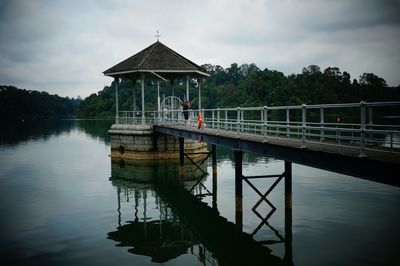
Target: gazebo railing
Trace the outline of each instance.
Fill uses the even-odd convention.
[[[382,150],[390,152],[398,152],[400,148],[400,102],[378,102],[370,103],[362,102],[357,103],[289,106],[220,108],[213,109],[189,110],[189,120],[185,122],[182,110],[148,111],[143,120],[141,112],[119,112],[116,122],[120,124],[140,124],[173,125],[185,126],[197,129],[199,111],[203,114],[203,128],[213,129],[219,132],[233,132],[239,137],[244,134],[248,134],[261,136],[266,143],[269,138],[276,137],[301,141],[302,146],[306,147],[308,143],[322,143],[339,147],[345,147],[359,150],[359,156],[366,156],[366,150]]]

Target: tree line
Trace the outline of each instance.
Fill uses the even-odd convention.
[[[303,68],[301,73],[286,76],[282,72],[266,69],[262,70],[254,64],[244,64],[240,65],[233,63],[227,69],[218,65],[206,64],[201,66],[211,75],[202,82],[202,108],[249,106],[274,106],[308,104],[344,103],[365,101],[370,102],[400,100],[400,86],[394,87],[389,87],[384,79],[372,73],[365,73],[357,79],[352,79],[349,73],[345,71],[341,72],[338,67],[329,67],[322,71],[318,65],[312,65]],[[46,92],[30,91],[10,86],[0,86],[0,119],[27,120],[75,117],[82,118],[111,118],[115,116],[115,80],[109,86],[105,86],[102,90],[87,97],[84,100],[51,95]],[[119,96],[119,109],[124,111],[141,110],[141,85],[139,81],[134,84],[129,80],[123,80],[118,84]],[[186,80],[175,80],[173,84],[169,82],[160,82],[160,89],[161,100],[166,97],[173,94],[183,100],[186,92]],[[145,86],[145,110],[157,110],[157,81],[147,80]],[[190,79],[190,98],[193,110],[198,108],[197,80]]]
[[[400,87],[390,87],[383,78],[379,77],[372,73],[365,73],[358,78],[352,80],[350,74],[345,71],[341,72],[338,67],[329,67],[322,71],[318,65],[311,65],[302,69],[302,73],[285,76],[282,72],[266,69],[262,70],[254,64],[244,64],[240,65],[233,63],[230,67],[224,68],[218,65],[206,64],[201,66],[211,75],[202,83],[202,108],[249,106],[274,106],[308,104],[347,103],[364,101],[371,102],[400,100]],[[79,118],[113,117],[115,113],[115,84],[113,81],[110,86],[106,86],[103,90],[84,99],[78,107],[77,114]],[[141,109],[140,81],[133,85],[130,80],[124,80],[118,84],[119,96],[119,110],[129,111]],[[186,80],[175,80],[173,90],[169,81],[160,83],[161,88],[160,93],[162,98],[173,94],[183,100],[186,92]],[[157,110],[157,89],[155,81],[146,81],[145,88],[145,110]],[[193,110],[198,107],[198,93],[192,88],[198,86],[197,81],[193,79],[190,83],[191,91],[190,98]]]
[[[80,102],[80,99],[71,99],[67,97],[61,97],[57,95],[51,95],[46,92],[42,92],[31,90],[20,89],[13,86],[0,86],[0,119],[4,120],[27,121],[37,120],[39,119],[44,120],[60,118],[75,118],[77,108]]]

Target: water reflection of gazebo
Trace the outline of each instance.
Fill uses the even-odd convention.
[[[118,226],[116,230],[108,233],[106,238],[116,241],[118,246],[125,247],[130,247],[127,251],[133,254],[151,257],[152,262],[163,263],[185,254],[190,250],[190,253],[199,259],[207,260],[213,265],[215,261],[199,241],[197,236],[188,228],[172,210],[170,206],[162,200],[154,190],[152,183],[140,183],[118,178],[112,178],[112,184],[117,187],[118,203]],[[134,215],[133,220],[126,221],[122,225],[122,216],[121,205],[124,203],[133,203],[134,211]]]

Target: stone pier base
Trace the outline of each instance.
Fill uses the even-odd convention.
[[[127,159],[148,160],[161,159],[159,160],[168,159],[179,159],[179,141],[176,137],[159,133],[153,131],[153,127],[150,125],[126,125],[114,124],[109,131],[111,142],[111,157],[115,159]],[[186,153],[197,152],[207,152],[207,143],[199,143],[193,140],[185,139],[185,144],[184,148]]]

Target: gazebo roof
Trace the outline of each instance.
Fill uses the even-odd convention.
[[[139,79],[142,75],[168,79],[171,80],[188,76],[195,77],[204,77],[209,76],[205,69],[182,56],[160,42],[158,41],[141,51],[103,72],[104,75],[118,78]]]

